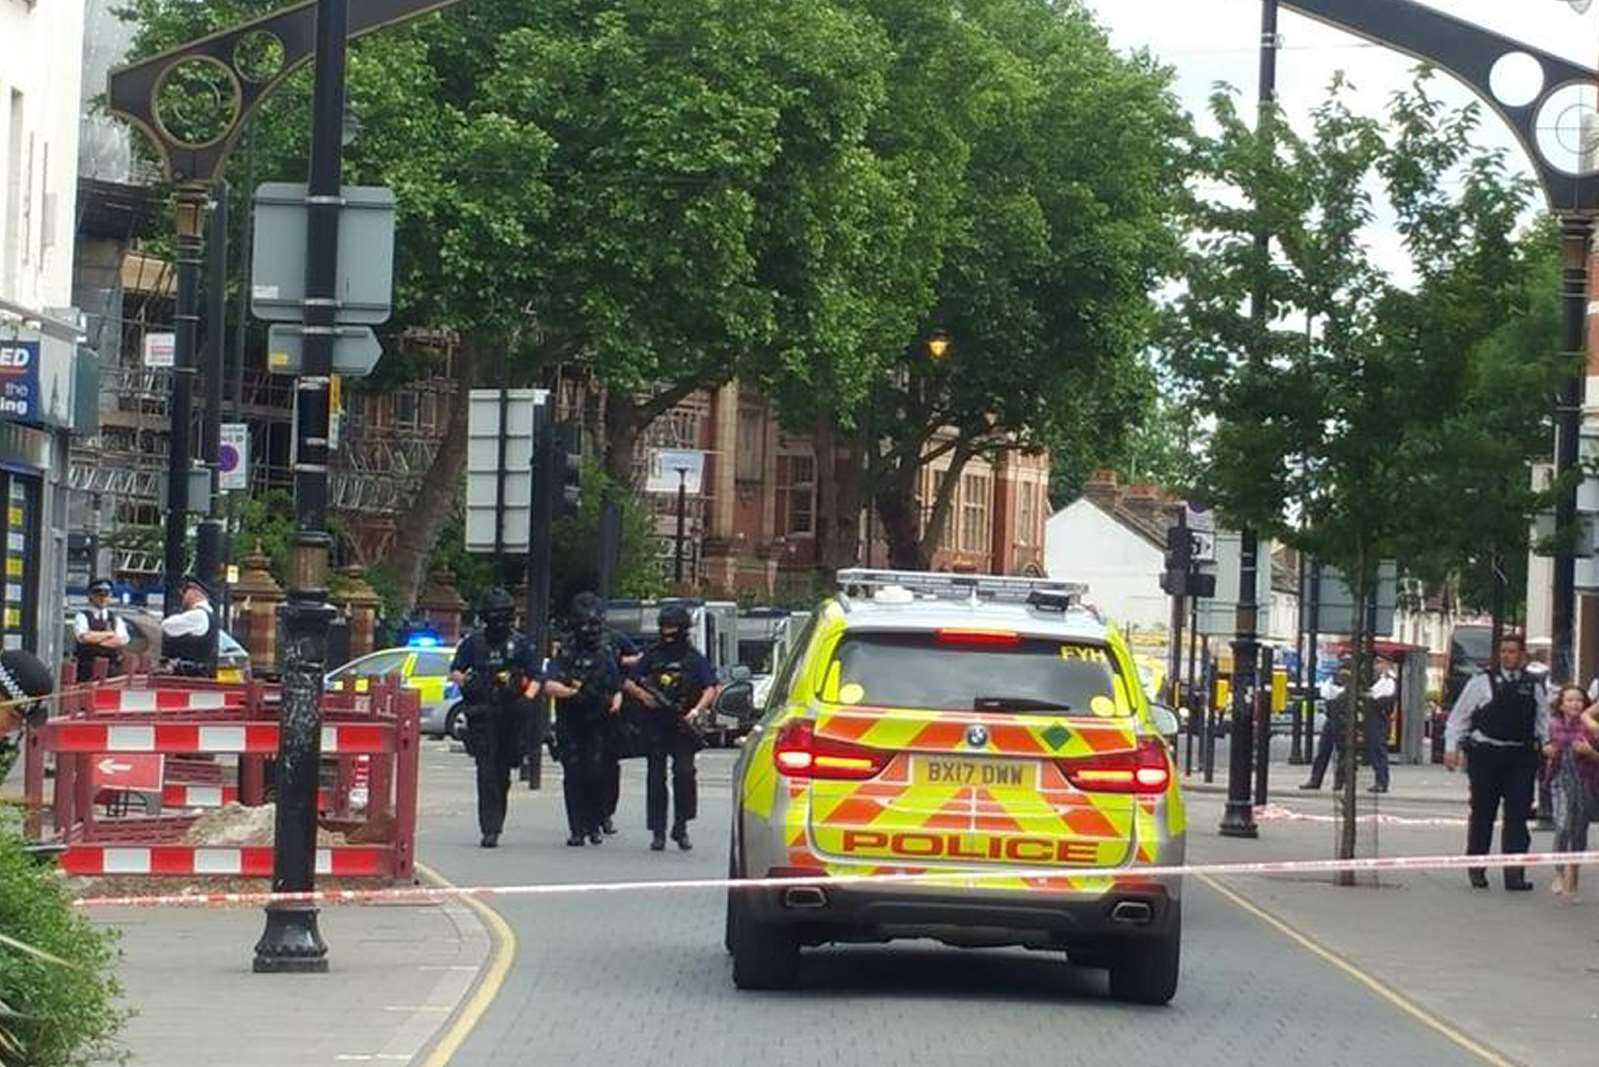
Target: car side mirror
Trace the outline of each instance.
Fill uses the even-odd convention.
[[[1152,704],[1150,708],[1151,718],[1158,732],[1163,736],[1169,738],[1177,736],[1180,732],[1181,726],[1179,718],[1172,709],[1164,705]]]
[[[730,682],[736,684],[749,682],[753,676],[750,668],[744,664],[736,664],[731,667],[729,671],[729,676]]]
[[[753,686],[748,680],[732,681],[719,692],[713,703],[713,709],[717,714],[732,717],[742,724],[747,724],[755,718],[755,708],[753,698]]]

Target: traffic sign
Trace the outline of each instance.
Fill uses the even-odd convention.
[[[645,489],[649,493],[676,493],[681,484],[688,495],[698,495],[701,490],[706,453],[700,450],[680,449],[654,449],[651,453]]]
[[[92,771],[92,779],[96,789],[112,789],[133,792],[160,792],[164,781],[164,756],[160,754],[119,754],[103,754],[95,758]]]
[[[374,332],[366,326],[340,326],[334,341],[332,374],[359,377],[369,375],[382,354],[382,347]],[[267,366],[270,373],[299,376],[303,371],[303,343],[304,327],[299,325],[274,324],[269,327]]]
[[[504,395],[505,425],[501,428],[501,391],[497,389],[472,389],[469,399],[468,442],[466,481],[465,549],[472,553],[494,552],[497,528],[500,534],[499,547],[506,552],[528,552],[532,517],[534,440],[537,408],[548,403],[549,391],[542,389],[510,389]],[[504,464],[501,468],[502,436]]]
[[[144,335],[143,359],[145,368],[172,368],[175,364],[175,334],[170,332],[155,332]]]
[[[338,323],[375,324],[387,321],[391,313],[395,228],[395,196],[391,188],[347,186],[341,188],[342,206],[339,212],[337,306],[335,316]],[[251,297],[251,312],[259,319],[283,322],[303,322],[307,224],[307,187],[303,184],[272,182],[261,184],[256,194]]]
[[[247,423],[224,423],[220,425],[218,456],[218,488],[223,491],[246,490],[248,486],[249,437]]]

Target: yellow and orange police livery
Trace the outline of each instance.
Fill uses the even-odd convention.
[[[734,775],[731,876],[784,879],[780,888],[733,888],[728,895],[727,939],[737,984],[750,989],[790,984],[801,945],[930,936],[955,945],[1017,944],[1066,950],[1075,959],[1109,967],[1113,993],[1133,1001],[1163,1003],[1175,993],[1180,943],[1180,877],[1142,875],[1139,869],[1183,862],[1185,814],[1172,760],[1120,635],[1079,602],[1082,587],[1044,580],[845,570],[839,584],[849,592],[823,604],[776,675],[763,718],[747,741]],[[873,874],[927,874],[926,881],[835,881]]]

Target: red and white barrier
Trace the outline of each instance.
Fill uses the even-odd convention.
[[[94,845],[69,845],[59,857],[60,869],[69,874],[92,877],[121,875],[270,877],[273,872],[273,847],[269,845],[232,847],[176,845],[133,846]],[[375,877],[389,874],[389,848],[378,846],[338,846],[316,850],[316,873],[321,876],[342,877]]]
[[[163,712],[234,710],[244,707],[243,690],[135,689],[95,686],[92,690],[92,710],[96,712]]]
[[[87,721],[50,721],[44,725],[50,749],[57,752],[114,753],[128,752],[277,754],[279,728],[277,723],[168,723],[120,725]],[[395,739],[393,727],[375,724],[335,724],[322,727],[322,755],[394,752]]]
[[[239,798],[238,786],[226,784],[201,784],[167,783],[162,790],[162,807],[183,808],[214,808],[237,802]]]

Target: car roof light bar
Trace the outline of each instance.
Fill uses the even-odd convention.
[[[942,599],[1008,601],[1027,604],[1040,594],[1052,600],[1076,601],[1089,591],[1085,583],[1042,578],[850,568],[837,571],[838,585],[847,593],[868,595],[877,590],[897,588],[927,597]]]

